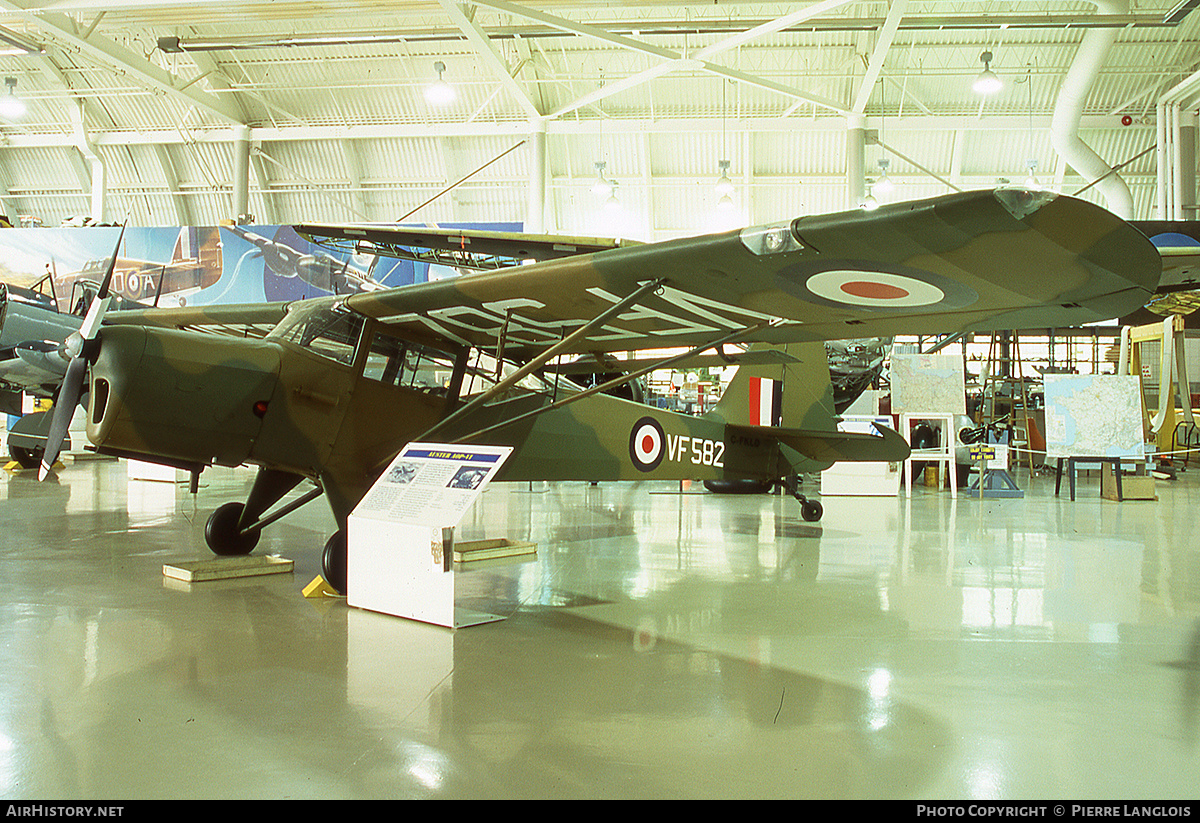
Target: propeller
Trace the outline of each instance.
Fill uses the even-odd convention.
[[[98,333],[104,316],[111,301],[110,286],[128,220],[127,218],[122,227],[106,273],[77,333],[71,335],[66,346],[71,358],[54,404],[43,457],[39,473],[39,480],[44,480],[49,473],[60,452],[71,420],[82,393],[89,365],[95,361],[99,348]]]

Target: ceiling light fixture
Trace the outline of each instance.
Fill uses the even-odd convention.
[[[0,117],[10,120],[19,119],[25,115],[27,108],[25,102],[15,96],[15,88],[17,84],[17,79],[13,77],[5,77],[5,83],[8,90],[4,95],[0,95]]]
[[[604,199],[613,194],[614,184],[604,177],[604,171],[606,164],[603,160],[595,162],[596,174],[596,179],[591,188],[592,192],[600,199]]]
[[[1035,158],[1031,158],[1028,162],[1029,173],[1025,179],[1024,184],[1025,188],[1032,191],[1041,191],[1041,186],[1036,175],[1037,161]]]
[[[610,212],[614,212],[620,209],[620,203],[617,197],[617,185],[615,181],[610,181],[611,192],[604,204],[604,208]]]
[[[730,160],[719,160],[718,163],[720,171],[720,175],[714,187],[717,193],[727,198],[734,190],[734,186],[728,175],[730,164]]]
[[[734,185],[728,174],[731,163],[728,159],[722,159],[717,162],[721,174],[715,184],[714,189],[720,196],[718,203],[718,208],[725,210],[733,208],[733,201],[731,197],[734,190]],[[721,81],[722,99],[722,118],[721,122],[722,128],[721,140],[722,144],[722,154],[728,155],[728,145],[726,125],[727,115],[727,83],[723,77]]]
[[[872,193],[873,181],[868,179],[866,182],[866,195],[861,207],[866,211],[873,211],[879,208],[879,203]]]
[[[998,92],[1004,85],[999,78],[990,68],[990,63],[994,59],[991,51],[984,51],[979,58],[984,65],[984,69],[973,83],[973,89],[977,94],[988,95]]]
[[[894,190],[894,183],[888,175],[889,160],[885,159],[880,159],[878,163],[880,170],[880,174],[879,178],[874,185],[874,190],[882,194],[888,194]]]
[[[456,93],[453,87],[442,78],[446,68],[444,62],[438,61],[434,63],[434,69],[438,76],[436,80],[425,88],[425,97],[430,104],[438,106],[444,106],[454,101]]]

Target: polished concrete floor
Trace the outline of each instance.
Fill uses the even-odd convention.
[[[1018,476],[1025,498],[976,500],[918,486],[910,498],[826,497],[823,522],[806,524],[788,496],[715,496],[668,484],[494,484],[459,528],[458,537],[505,536],[538,542],[537,560],[472,571],[476,592],[509,615],[501,622],[453,630],[348,607],[343,599],[304,599],[332,520],[319,502],[269,528],[258,551],[295,559],[293,574],[189,585],[163,578],[163,562],[206,557],[203,522],[216,505],[245,495],[249,471],[209,470],[195,498],[183,484],[130,481],[121,462],[81,459],[44,484],[28,473],[0,473],[0,798],[556,798],[560,797],[1195,798],[1200,770],[1200,468],[1158,486],[1158,501],[1106,501],[1086,479],[1075,502],[1053,496],[1053,478]]]

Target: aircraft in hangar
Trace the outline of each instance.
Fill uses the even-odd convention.
[[[312,240],[356,253],[437,259],[478,273],[395,288],[275,304],[146,309],[105,314],[106,288],[66,347],[72,356],[50,427],[41,476],[49,471],[74,408],[88,383],[87,434],[97,452],[176,466],[197,475],[209,464],[259,467],[247,499],[218,507],[205,526],[206,543],[218,554],[249,554],[265,525],[324,495],[340,528],[325,545],[322,573],[333,586],[345,588],[346,518],[392,459],[410,441],[514,446],[498,480],[757,480],[766,482],[826,468],[839,460],[899,460],[908,455],[907,442],[890,428],[867,434],[838,432],[822,340],[1073,325],[1116,317],[1146,303],[1159,283],[1161,258],[1145,236],[1099,206],[1046,192],[1004,189],[965,193],[651,244],[499,233],[375,226],[299,225],[295,230]],[[783,379],[784,419],[757,420],[728,404],[701,418],[657,409],[606,395],[613,386],[680,358],[736,344],[809,344],[783,353],[772,366]],[[550,369],[561,357],[668,348],[687,350],[583,391]],[[307,481],[313,488],[284,504],[284,498]],[[820,517],[819,507],[801,500],[805,517]]]

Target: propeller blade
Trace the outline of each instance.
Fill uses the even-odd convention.
[[[89,364],[94,361],[98,348],[95,341],[105,314],[111,301],[110,286],[126,228],[128,224],[128,217],[123,224],[107,270],[96,296],[89,307],[79,331],[83,341],[82,350],[71,359],[54,405],[38,479],[43,481],[49,473],[62,448],[70,423],[83,392]]]
[[[128,223],[128,218],[122,227],[107,270],[97,293],[90,306],[80,329],[80,333],[85,341],[92,340],[98,331],[112,298],[110,291],[110,287],[124,234]]]
[[[60,452],[81,394],[88,364],[85,358],[78,356],[71,360],[51,413],[52,414],[38,480],[44,480],[50,471]]]
[[[109,296],[109,289],[115,269],[115,267],[120,251],[122,240],[128,224],[128,217],[123,224],[106,273],[104,278],[101,283],[97,297],[101,298]]]

